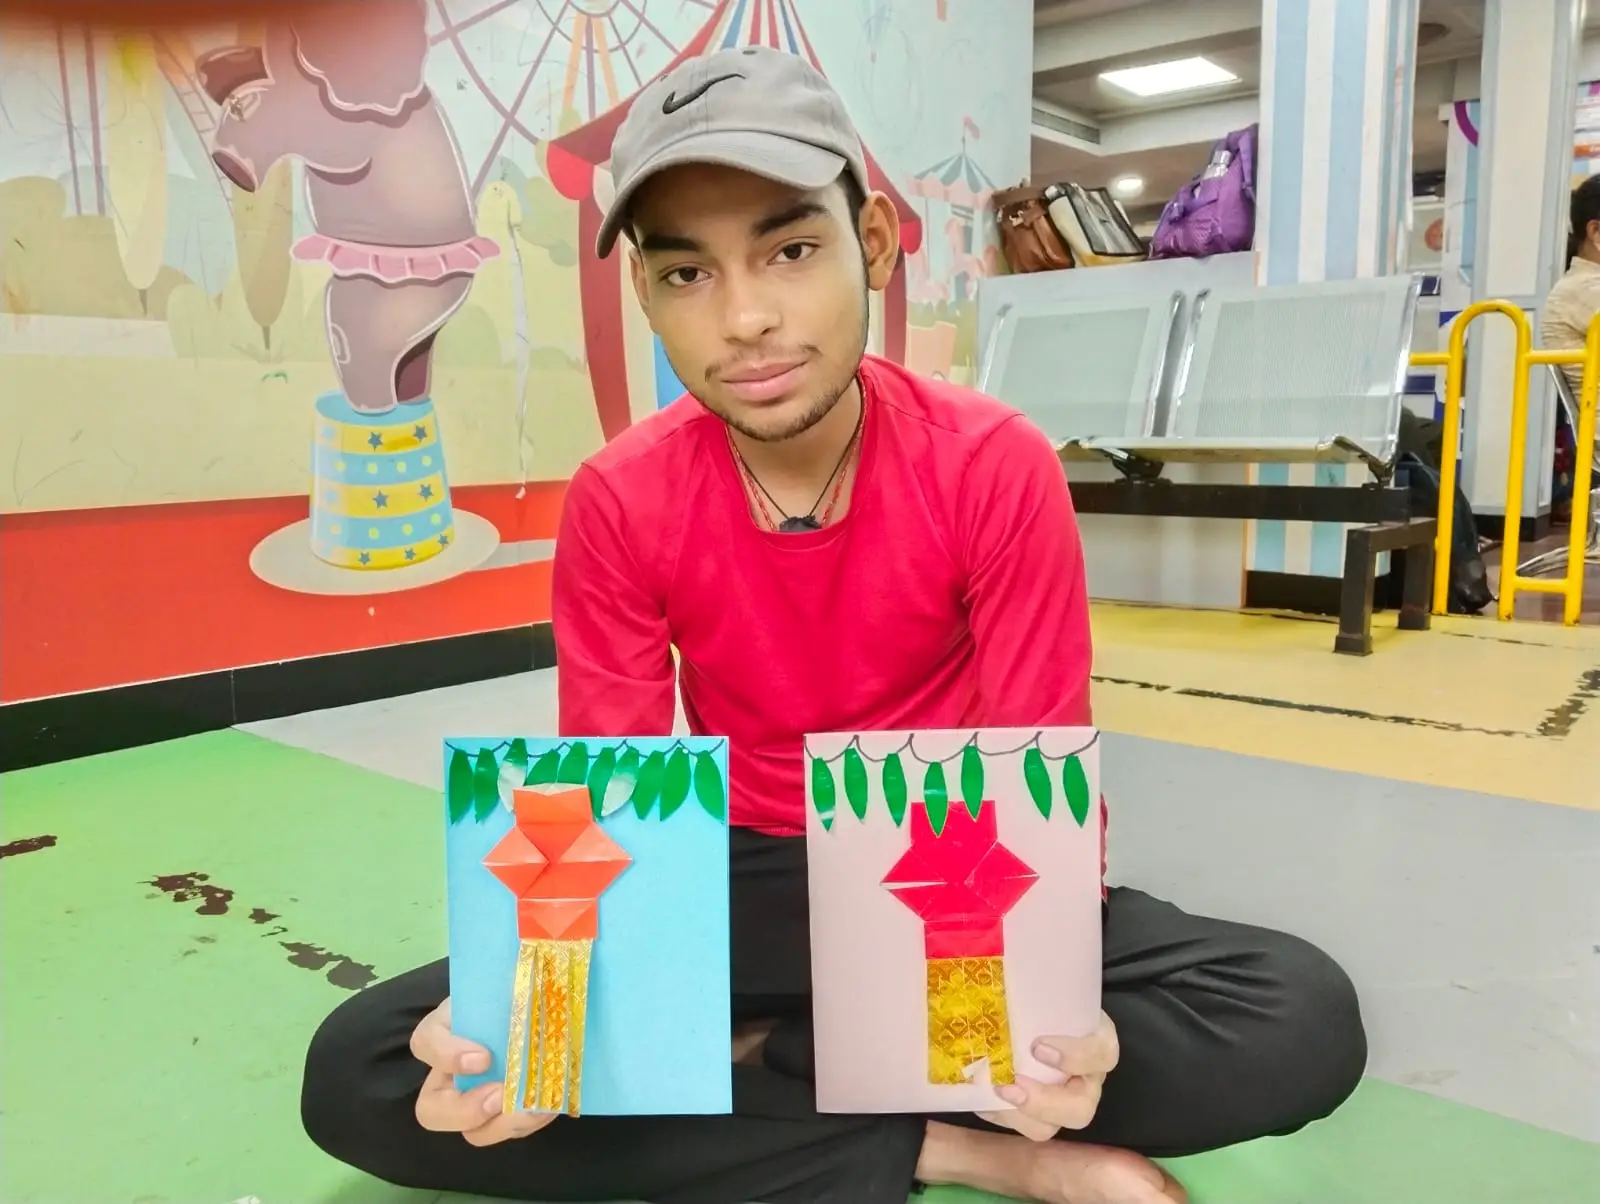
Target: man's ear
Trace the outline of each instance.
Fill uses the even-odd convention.
[[[641,255],[637,248],[630,245],[627,251],[630,274],[636,296],[643,311],[648,319],[650,315],[650,309],[648,283]]]
[[[892,201],[882,192],[872,192],[866,199],[860,215],[858,232],[861,239],[869,289],[882,292],[887,286],[899,259],[900,249],[900,219]]]

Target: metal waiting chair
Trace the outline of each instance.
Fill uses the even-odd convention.
[[[1157,429],[1172,345],[1182,337],[1177,325],[1184,294],[1177,292],[1141,298],[1107,298],[1005,305],[999,310],[989,337],[978,388],[1023,412],[1050,440],[1064,459],[1099,459],[1078,452],[1078,442],[1100,436],[1112,439],[1146,439]]]
[[[1591,454],[1593,470],[1587,520],[1587,537],[1585,545],[1585,563],[1600,564],[1600,502],[1600,441],[1589,449],[1577,448],[1576,455]],[[1534,577],[1563,572],[1568,568],[1569,548],[1564,546],[1533,557],[1519,565],[1517,571],[1520,576]],[[1579,407],[1568,377],[1560,367],[1552,365],[1550,371],[1555,384],[1558,403],[1562,408],[1575,437],[1579,429],[1578,416]]]
[[[1143,439],[1102,434],[1082,440],[1083,449],[1115,461],[1363,463],[1380,482],[1390,479],[1398,453],[1399,428],[1419,287],[1415,277],[1397,277],[1256,289],[1208,290],[1197,296],[1165,424]]]

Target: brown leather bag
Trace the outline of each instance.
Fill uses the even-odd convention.
[[[994,200],[1002,252],[1012,273],[1027,273],[1072,268],[1075,261],[1049,216],[1042,187],[1021,186],[995,192]]]

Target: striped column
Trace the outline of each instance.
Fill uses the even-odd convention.
[[[1265,0],[1262,36],[1261,137],[1256,244],[1259,284],[1274,285],[1371,277],[1402,272],[1409,231],[1416,38],[1419,0]],[[1264,522],[1250,524],[1248,563],[1254,571],[1338,577],[1343,569],[1345,528],[1341,525]],[[1266,484],[1360,485],[1367,477],[1365,468],[1336,465],[1261,465],[1252,478]]]
[[[1539,305],[1565,267],[1566,222],[1572,183],[1582,0],[1487,0],[1478,139],[1472,299],[1504,299],[1530,311],[1537,340]],[[1464,411],[1463,488],[1477,513],[1503,516],[1510,437],[1510,400],[1514,346],[1509,323],[1488,317],[1473,328],[1472,362]],[[1528,415],[1528,464],[1521,510],[1525,518],[1550,508],[1554,394],[1545,371],[1531,376]]]

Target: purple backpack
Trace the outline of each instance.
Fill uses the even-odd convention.
[[[1152,241],[1151,258],[1200,258],[1252,249],[1255,223],[1255,196],[1258,125],[1253,125],[1228,135],[1216,144],[1206,169],[1170,201],[1163,212]]]

